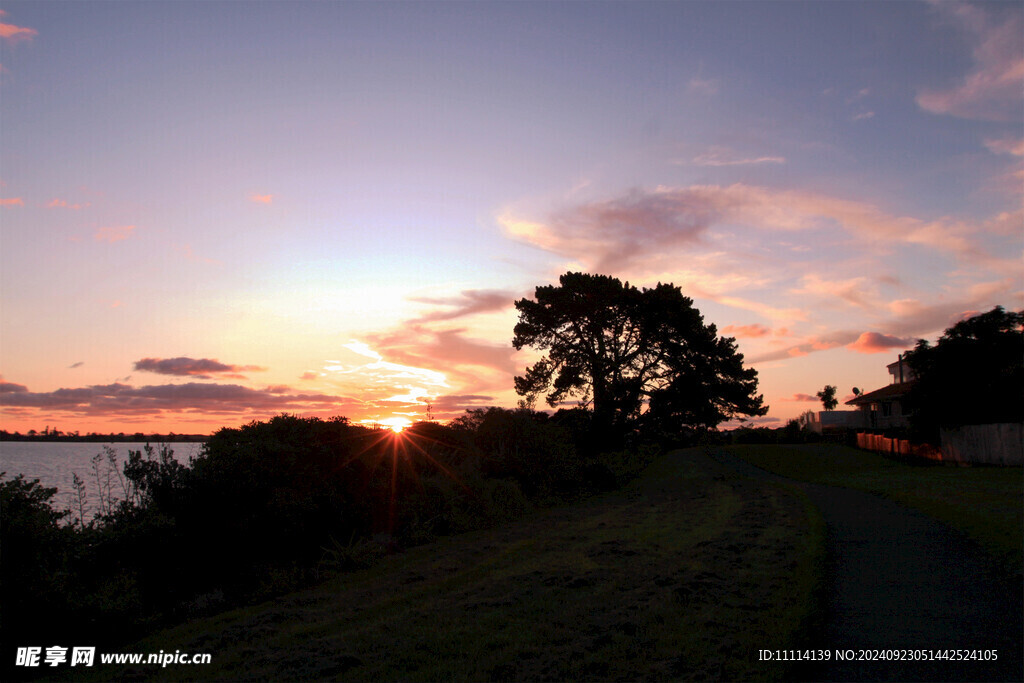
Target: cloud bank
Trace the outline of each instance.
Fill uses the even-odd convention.
[[[360,402],[344,396],[315,393],[294,393],[286,387],[270,387],[263,389],[252,389],[240,385],[197,383],[151,385],[136,387],[121,383],[73,388],[63,388],[50,392],[31,392],[23,385],[0,381],[0,406],[57,410],[77,415],[120,415],[143,414],[152,416],[166,413],[243,414],[266,416],[281,412],[301,412],[328,410],[343,413],[346,409],[361,406]]]
[[[191,377],[199,379],[212,379],[216,376],[244,379],[243,372],[264,372],[266,368],[253,365],[242,365],[226,364],[214,359],[196,359],[185,357],[167,359],[151,358],[144,358],[134,363],[134,370],[174,376]]]

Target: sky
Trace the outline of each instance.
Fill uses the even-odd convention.
[[[1024,309],[1024,4],[1005,2],[680,2],[676,3],[34,2],[3,2],[0,20],[0,429],[204,434],[285,413],[391,424],[427,418],[445,420],[486,405],[516,406],[513,379],[539,356],[511,348],[516,301],[571,270],[612,275],[639,287],[673,282],[757,370],[769,413],[754,423],[773,427],[821,405],[813,394],[831,383],[842,400],[889,383],[885,367],[919,338],[934,340],[955,321],[992,308]]]

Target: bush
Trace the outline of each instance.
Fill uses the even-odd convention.
[[[0,593],[3,597],[2,609],[5,646],[9,644],[11,625],[17,625],[19,636],[28,637],[41,632],[46,625],[60,620],[68,614],[68,596],[75,593],[71,564],[74,553],[75,534],[71,528],[59,524],[70,512],[54,510],[51,502],[58,489],[41,486],[39,480],[26,481],[22,474],[10,479],[4,479],[5,473],[0,473],[0,551],[4,560],[0,564]]]
[[[448,426],[419,422],[400,435],[350,424],[345,418],[325,420],[284,415],[215,433],[188,465],[177,462],[168,446],[131,452],[122,472],[102,471],[103,453],[94,462],[101,485],[100,513],[90,522],[80,518],[68,525],[69,512],[52,509],[55,491],[20,478],[0,482],[3,562],[1,591],[4,624],[18,624],[18,637],[39,633],[53,638],[55,621],[97,643],[111,644],[153,627],[292,590],[334,572],[365,566],[384,554],[442,536],[481,528],[518,518],[538,502],[614,487],[628,480],[650,460],[647,453],[624,452],[583,456],[576,444],[587,413],[565,411],[555,418],[534,411],[493,409],[471,411]],[[113,497],[119,487],[124,499]]]
[[[454,421],[453,428],[462,432],[476,453],[482,458],[481,471],[485,477],[514,479],[528,497],[541,497],[572,489],[579,484],[581,462],[567,432],[550,422],[546,414],[524,409],[512,410],[489,408],[485,410],[467,411],[467,415]]]

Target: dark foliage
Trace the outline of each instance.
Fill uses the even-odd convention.
[[[822,401],[823,406],[826,411],[832,411],[838,406],[838,400],[836,397],[837,387],[833,385],[826,385],[823,389],[816,393],[816,397]]]
[[[38,480],[26,481],[21,474],[12,479],[0,481],[0,527],[2,534],[0,541],[0,592],[4,599],[1,617],[4,625],[27,622],[27,635],[32,635],[34,618],[26,620],[26,616],[43,613],[49,618],[58,618],[65,613],[60,596],[61,591],[69,590],[67,548],[74,532],[59,522],[68,515],[68,511],[55,511],[52,507],[52,500],[58,489],[42,487]]]
[[[707,430],[736,415],[764,415],[767,409],[756,394],[757,371],[745,368],[733,338],[718,337],[715,325],[705,325],[701,315],[679,288],[667,283],[640,290],[609,276],[568,272],[560,277],[560,285],[536,287],[535,300],[521,299],[515,303],[520,316],[514,332],[514,348],[532,347],[548,354],[515,379],[515,389],[531,403],[542,393],[552,407],[571,396],[593,411],[590,432],[594,443],[622,445],[630,434],[642,430],[646,438],[676,433],[688,429]]]
[[[625,481],[645,459],[634,454],[580,455],[573,426],[588,416],[571,412],[553,418],[530,410],[473,410],[449,425],[418,423],[400,434],[353,425],[343,418],[327,420],[284,415],[215,433],[188,465],[177,462],[168,446],[131,453],[123,468],[123,500],[103,500],[95,520],[67,522],[69,513],[51,508],[55,491],[18,477],[0,482],[3,638],[6,650],[34,634],[85,637],[95,644],[119,643],[153,627],[289,591],[334,572],[364,566],[378,555],[444,535],[484,527],[522,515],[531,505],[588,491],[605,490]]]
[[[960,322],[946,330],[934,346],[920,339],[915,349],[907,353],[906,357],[916,376],[908,398],[914,440],[938,444],[939,428],[976,424],[1024,421],[1024,312],[1008,312],[999,306],[992,310]]]

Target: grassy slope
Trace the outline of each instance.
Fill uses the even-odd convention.
[[[798,491],[742,480],[696,450],[675,453],[656,462],[630,489],[570,506],[539,512],[511,526],[446,539],[387,558],[374,568],[346,575],[309,590],[158,633],[124,651],[213,653],[211,667],[97,667],[90,672],[99,678],[164,676],[168,678],[293,680],[303,678],[458,680],[698,678],[777,679],[786,673],[779,664],[759,665],[756,650],[793,647],[815,611],[814,594],[824,547],[821,519]]]
[[[1024,475],[1021,467],[988,467],[916,466],[887,459],[876,454],[847,447],[820,444],[800,446],[736,446],[728,450],[757,466],[794,479],[859,489],[879,494],[919,510],[971,536],[999,560],[1007,570],[1020,575],[1024,566]]]

